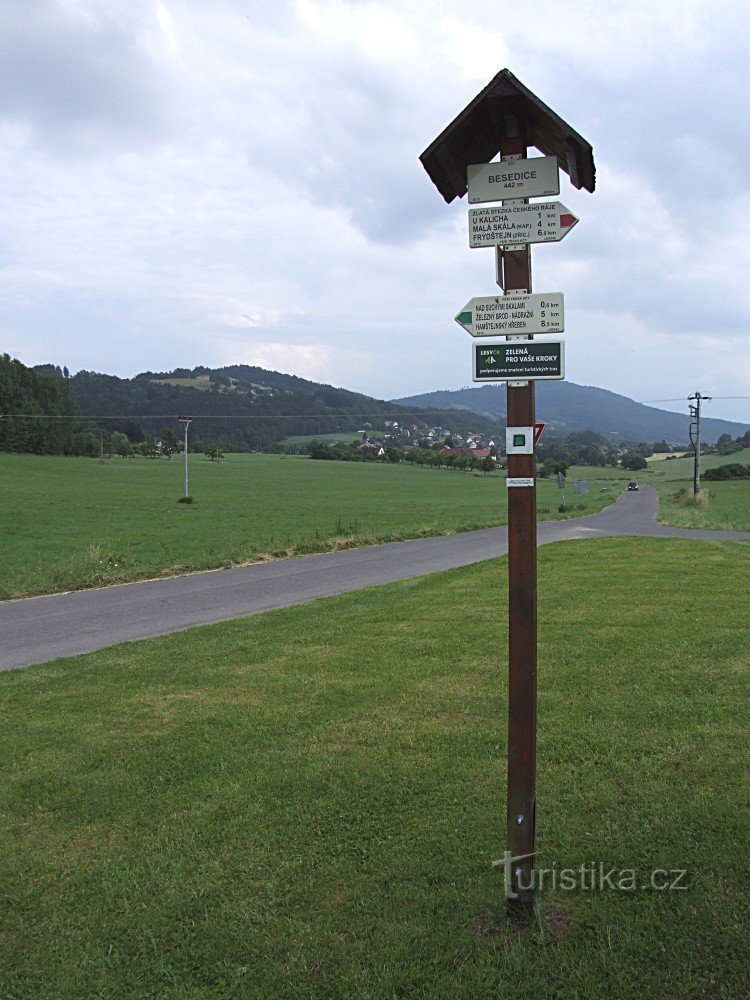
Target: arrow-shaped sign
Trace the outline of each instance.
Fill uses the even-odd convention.
[[[474,248],[500,245],[507,246],[560,241],[579,220],[575,215],[559,201],[527,204],[508,204],[501,206],[487,206],[469,210],[470,247]]]
[[[510,293],[502,296],[472,298],[455,317],[456,322],[474,337],[505,335],[512,336],[541,333],[561,333],[564,329],[563,293],[539,294],[516,294]]]

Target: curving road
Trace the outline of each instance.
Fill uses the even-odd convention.
[[[0,671],[100,649],[120,642],[166,634],[202,624],[226,620],[372,586],[475,563],[507,553],[507,528],[501,527],[447,536],[424,538],[165,579],[0,603]],[[564,521],[543,521],[538,524],[539,545],[562,540],[625,536],[750,540],[750,532],[693,531],[662,526],[655,521],[658,502],[656,490],[645,486],[638,492],[624,492],[613,505],[596,514]]]

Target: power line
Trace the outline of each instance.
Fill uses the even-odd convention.
[[[679,397],[681,398],[667,399],[663,399],[640,401],[636,401],[642,404],[673,402],[686,402],[688,397]],[[713,396],[711,400],[743,400],[750,399],[750,396],[727,396],[723,397]]]
[[[481,416],[466,408],[453,409],[423,409],[412,411],[402,411],[365,413],[337,412],[290,414],[192,414],[190,420],[205,419],[218,420],[295,419],[307,420],[345,417],[358,420],[384,418],[423,417],[427,415],[439,415],[443,417],[459,414]],[[145,414],[141,415],[123,414],[119,415],[103,414],[88,414],[70,415],[9,413],[0,415],[0,419],[20,418],[25,419],[56,420],[164,420],[170,419],[177,420],[184,418],[184,413],[176,414]]]

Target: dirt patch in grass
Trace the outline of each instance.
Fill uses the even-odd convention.
[[[560,904],[553,902],[547,902],[544,908],[543,917],[543,930],[555,941],[562,941],[568,938],[573,928],[573,917],[571,912],[566,908]]]

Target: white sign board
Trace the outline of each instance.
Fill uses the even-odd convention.
[[[470,248],[519,245],[560,241],[579,220],[575,215],[560,202],[554,201],[469,209]]]
[[[456,322],[474,337],[506,335],[528,335],[542,333],[562,333],[564,329],[564,297],[562,293],[540,294],[509,293],[502,296],[472,298],[455,317]]]
[[[517,487],[533,487],[535,482],[534,477],[508,477],[506,480],[506,484],[508,488]]]
[[[518,199],[532,197],[548,197],[560,194],[560,187],[558,163],[555,155],[510,161],[503,161],[468,166],[467,171],[469,204],[475,204],[510,199]]]

